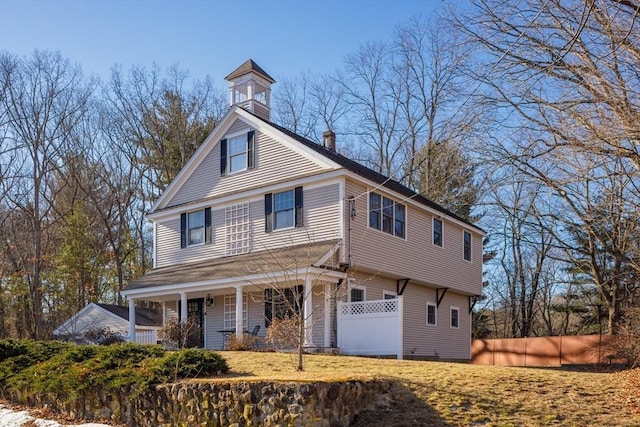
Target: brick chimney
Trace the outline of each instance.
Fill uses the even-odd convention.
[[[323,140],[323,146],[335,152],[336,147],[335,145],[336,141],[336,137],[335,133],[331,130],[330,129],[326,131],[322,134]]]

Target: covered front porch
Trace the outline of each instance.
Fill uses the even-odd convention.
[[[232,333],[239,339],[243,339],[247,333],[256,332],[263,338],[272,320],[296,310],[296,314],[304,324],[304,347],[332,347],[336,341],[334,326],[335,296],[339,285],[345,277],[345,273],[336,267],[335,256],[339,248],[339,242],[331,241],[213,259],[152,270],[126,288],[122,293],[128,300],[130,313],[134,311],[137,301],[153,301],[162,305],[163,325],[171,321],[192,322],[198,327],[197,346],[213,349],[224,349],[228,338]],[[135,327],[129,322],[129,341],[137,341]]]

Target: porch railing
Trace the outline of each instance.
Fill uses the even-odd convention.
[[[139,344],[157,344],[158,339],[157,338],[157,333],[154,329],[149,331],[144,331],[136,332],[135,335],[135,342]]]

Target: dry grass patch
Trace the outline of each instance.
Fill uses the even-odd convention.
[[[356,379],[394,378],[398,380],[398,387],[391,393],[391,406],[366,412],[356,420],[356,426],[411,425],[453,426],[460,425],[511,426],[544,426],[548,425],[577,426],[597,425],[640,426],[640,415],[632,413],[625,404],[624,390],[625,384],[616,373],[571,371],[556,369],[509,368],[437,362],[405,361],[337,356],[305,355],[305,371],[297,373],[295,355],[277,353],[223,352],[233,374],[221,377],[223,381],[342,381]]]

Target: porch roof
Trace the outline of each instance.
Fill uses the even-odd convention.
[[[340,239],[330,240],[280,248],[269,249],[245,254],[213,258],[200,261],[175,265],[153,269],[142,276],[123,289],[125,294],[129,291],[183,284],[221,281],[227,279],[235,281],[243,277],[261,275],[267,276],[279,272],[303,269],[309,267],[318,267],[323,268],[329,257],[334,254]]]

